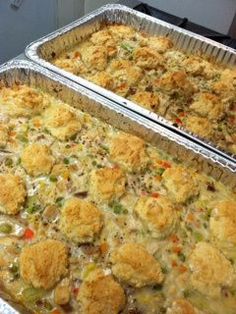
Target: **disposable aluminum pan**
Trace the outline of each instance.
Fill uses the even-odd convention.
[[[191,165],[229,186],[230,186],[236,194],[236,167],[234,163],[197,144],[159,125],[108,100],[101,96],[78,85],[73,82],[51,72],[30,62],[24,61],[14,61],[0,67],[0,83],[5,85],[10,86],[14,83],[23,83],[31,86],[35,86],[50,94],[59,98],[75,108],[80,109],[122,130],[138,136],[167,153],[179,159],[184,161],[186,165]],[[0,281],[0,313],[12,314],[21,313],[28,314],[27,310],[14,302],[7,292],[3,291],[2,285]],[[0,150],[0,159],[7,153]]]
[[[25,52],[27,57],[35,62],[64,76],[112,100],[129,109],[134,111],[187,137],[211,149],[217,153],[222,155],[236,162],[236,156],[225,151],[208,141],[197,137],[190,132],[181,127],[177,126],[172,122],[118,95],[80,77],[54,66],[50,61],[64,51],[70,48],[83,39],[98,30],[103,24],[119,23],[132,26],[139,31],[144,31],[153,35],[168,35],[173,41],[176,47],[188,53],[193,53],[199,51],[208,56],[214,57],[216,61],[228,66],[235,66],[236,62],[236,51],[233,49],[209,39],[191,32],[136,11],[124,6],[112,4],[104,6],[88,15],[36,41],[28,46]]]

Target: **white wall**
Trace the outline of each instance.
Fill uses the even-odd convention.
[[[182,17],[186,17],[190,19],[194,22],[222,33],[228,33],[231,24],[235,14],[236,10],[236,0],[141,0],[147,3],[162,10],[173,14]]]
[[[110,3],[114,3],[119,1],[102,0],[85,0],[85,13],[87,13],[96,9],[103,5]]]
[[[21,7],[17,10],[12,9],[10,5],[11,1],[9,0],[0,0],[0,64],[14,57],[23,52],[27,44],[74,20],[84,14],[84,0],[23,0]]]
[[[24,0],[21,6],[18,10],[15,10],[10,7],[10,1],[6,0],[0,0],[0,46],[1,44],[0,53],[0,63],[1,63],[15,56],[23,51],[25,46],[33,40],[55,29],[56,25],[56,14],[55,16],[56,1],[40,0]]]

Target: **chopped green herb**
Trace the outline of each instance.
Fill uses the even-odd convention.
[[[166,274],[168,273],[168,270],[166,266],[162,266],[161,268],[163,273]]]
[[[13,165],[13,160],[10,158],[6,158],[5,163],[6,166],[8,167],[12,167]]]
[[[18,264],[14,263],[12,264],[10,264],[9,269],[9,270],[13,276],[13,280],[19,278],[20,274],[19,273],[19,268]]]
[[[19,157],[17,161],[16,165],[20,165],[21,163],[21,158]]]
[[[203,240],[203,237],[201,233],[195,231],[194,233],[193,231],[193,235],[196,241],[199,242]]]
[[[179,259],[183,262],[185,262],[186,258],[184,254],[180,252],[178,255]]]
[[[46,128],[45,127],[44,131],[46,134],[50,134],[49,130]]]
[[[12,232],[12,227],[11,225],[7,223],[2,223],[4,224],[0,224],[0,233],[9,234]]]
[[[109,148],[106,146],[102,144],[101,143],[100,147],[107,152],[109,152]]]
[[[184,290],[183,292],[183,296],[186,298],[188,298],[191,294],[189,290]]]
[[[28,139],[25,135],[21,134],[20,133],[17,137],[17,139],[24,143],[28,143]]]
[[[153,286],[153,289],[157,291],[158,291],[162,290],[163,286],[162,284],[157,284]]]
[[[133,53],[134,47],[131,46],[127,43],[122,43],[120,46],[125,50],[131,53],[132,51]]]
[[[44,297],[45,293],[45,291],[43,289],[30,287],[31,288],[27,288],[22,291],[22,295],[27,302],[34,303],[43,297]]]
[[[52,182],[57,182],[58,180],[56,176],[52,175],[49,177],[49,180]]]
[[[156,171],[158,176],[159,174],[160,176],[164,173],[166,169],[164,168],[160,168]]]
[[[76,133],[70,137],[70,140],[74,141],[76,139],[77,135],[77,133]]]
[[[69,158],[64,158],[64,161],[63,159],[64,164],[69,164],[70,163]]]
[[[114,201],[111,205],[112,209],[115,214],[128,214],[128,210],[121,204],[118,202]]]
[[[27,213],[32,214],[40,210],[41,208],[42,207],[38,204],[32,204],[32,205],[26,208]]]
[[[97,163],[94,159],[92,162],[93,167],[94,166],[98,165],[97,164]]]
[[[56,204],[60,207],[62,207],[64,203],[64,198],[62,197],[58,197],[55,202],[56,202]]]

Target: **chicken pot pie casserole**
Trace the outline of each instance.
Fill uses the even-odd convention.
[[[232,190],[228,187],[145,142],[140,138],[123,132],[79,110],[74,109],[65,103],[36,88],[20,85],[0,88],[1,146],[4,153],[0,163],[0,284],[15,300],[36,313],[57,314],[75,313],[90,314],[226,314],[236,314],[236,198]],[[116,36],[123,36],[120,31]]]
[[[103,27],[69,50],[60,54],[51,61],[54,65],[67,71],[84,78],[98,85],[128,99],[149,110],[173,122],[176,127],[180,127],[232,154],[236,154],[236,69],[230,69],[198,55],[189,55],[177,49],[169,37],[153,36],[140,32],[129,26],[115,24]]]

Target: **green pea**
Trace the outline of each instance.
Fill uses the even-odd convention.
[[[27,213],[32,214],[40,210],[41,208],[42,207],[38,204],[33,204],[27,208],[26,209]]]
[[[161,176],[165,171],[167,169],[163,168],[159,168],[157,171],[157,174]]]
[[[128,214],[128,211],[123,205],[118,202],[114,201],[110,206],[111,206],[114,213],[117,214]]]
[[[199,242],[203,240],[203,237],[201,233],[197,232],[193,232],[193,235],[196,241]]]
[[[64,164],[69,164],[70,162],[68,158],[64,158],[64,161],[63,159]]]
[[[45,295],[45,291],[43,289],[30,287],[31,288],[27,288],[22,291],[22,295],[26,302],[34,303],[39,300]]]
[[[6,166],[8,167],[12,167],[13,165],[13,160],[10,158],[6,158],[5,163]]]
[[[49,180],[52,182],[57,182],[58,180],[56,176],[52,175],[49,177]]]
[[[21,134],[20,133],[17,137],[17,139],[24,143],[28,143],[28,139],[25,135]]]
[[[2,223],[4,224],[0,224],[0,233],[9,234],[12,232],[12,227],[11,225],[7,223]]]

